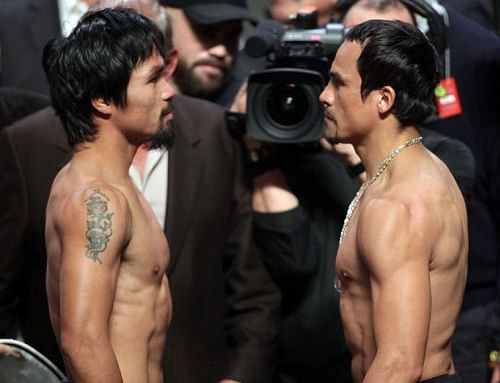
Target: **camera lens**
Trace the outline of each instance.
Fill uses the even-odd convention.
[[[266,102],[267,111],[270,118],[276,122],[284,126],[293,126],[298,124],[306,117],[308,109],[307,95],[303,91],[301,88],[294,84],[282,84],[273,88],[268,94]]]

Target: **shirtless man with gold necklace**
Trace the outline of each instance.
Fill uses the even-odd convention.
[[[468,240],[466,211],[462,195],[447,167],[421,144],[418,126],[432,113],[433,91],[438,79],[436,53],[423,34],[414,27],[401,22],[372,20],[350,29],[331,66],[330,80],[320,98],[325,108],[326,136],[332,141],[353,144],[367,171],[367,180],[353,200],[346,217],[336,261],[336,287],[340,290],[342,319],[347,342],[353,357],[352,369],[355,382],[432,382],[460,382],[451,357],[450,341],[461,304],[466,277]]]

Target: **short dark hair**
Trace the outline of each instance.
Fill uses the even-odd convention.
[[[439,78],[439,64],[437,52],[422,32],[412,25],[399,21],[377,20],[370,20],[354,27],[347,33],[345,40],[361,44],[362,51],[357,61],[357,68],[361,78],[361,95],[363,99],[372,91],[389,85],[396,91],[396,97],[392,112],[398,119],[402,125],[420,125],[434,112],[434,91]]]
[[[52,104],[63,123],[70,145],[95,140],[97,129],[92,119],[96,112],[92,105],[92,99],[101,98],[123,108],[127,106],[127,89],[129,80],[134,68],[149,57],[156,49],[162,56],[165,52],[164,35],[152,21],[133,10],[122,8],[114,8],[91,11],[84,15],[69,37],[51,40],[45,47],[43,57],[43,65],[48,79]]]

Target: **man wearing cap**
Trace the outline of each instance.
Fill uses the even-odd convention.
[[[242,22],[247,21],[254,24],[258,21],[255,16],[249,11],[245,0],[161,0],[160,3],[165,6],[172,22],[173,45],[179,51],[179,64],[173,77],[174,83],[180,93],[213,101],[221,105],[226,106],[231,102],[243,79],[238,79],[233,70],[238,49],[239,41],[242,30]]]

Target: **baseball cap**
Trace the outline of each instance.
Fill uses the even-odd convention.
[[[259,21],[247,8],[246,0],[160,0],[160,4],[165,6],[182,9],[190,19],[199,24],[213,24],[225,21],[236,20],[246,20],[254,24],[255,24]]]

